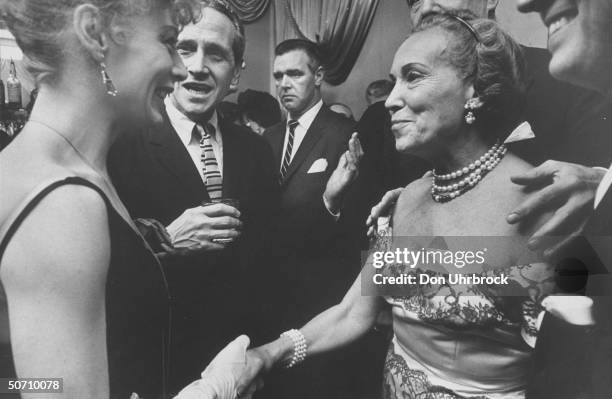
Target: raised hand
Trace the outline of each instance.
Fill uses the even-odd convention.
[[[552,215],[537,231],[533,233],[528,242],[528,247],[533,250],[544,250],[544,257],[549,257],[565,245],[575,236],[581,234],[587,220],[594,208],[594,201],[596,190],[606,171],[575,164],[556,161],[547,161],[539,166],[523,174],[511,178],[513,183],[524,186],[525,190],[533,191],[527,199],[507,216],[508,223],[529,223],[545,213],[553,211]]]
[[[341,156],[337,166],[328,180],[324,194],[324,198],[326,205],[331,213],[336,214],[340,211],[342,201],[346,191],[357,178],[359,173],[359,165],[363,155],[363,151],[356,132],[351,135],[348,145],[348,150]]]
[[[388,191],[384,194],[379,203],[372,207],[370,214],[366,221],[366,225],[368,228],[367,236],[371,238],[376,235],[376,227],[378,218],[383,217],[390,217],[390,213],[393,206],[397,201],[403,189],[402,187]]]

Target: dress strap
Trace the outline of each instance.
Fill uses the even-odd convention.
[[[40,185],[27,197],[22,206],[18,208],[8,220],[5,228],[0,230],[0,262],[4,253],[12,237],[29,214],[48,194],[57,188],[66,185],[80,185],[88,187],[99,193],[104,200],[107,207],[111,207],[110,201],[102,189],[90,181],[78,176],[73,176],[56,180],[47,181]]]

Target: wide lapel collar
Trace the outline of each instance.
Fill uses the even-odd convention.
[[[156,158],[162,166],[178,180],[189,191],[203,200],[208,199],[208,194],[204,184],[199,173],[196,169],[187,150],[181,141],[177,133],[172,126],[168,117],[164,109],[163,116],[163,123],[150,129],[149,143]]]
[[[325,105],[323,105],[307,131],[305,136],[299,147],[297,152],[291,161],[284,179],[281,184],[285,183],[290,179],[307,157],[314,146],[322,137],[325,131],[325,121],[327,109]]]
[[[235,188],[240,186],[239,181],[241,173],[239,167],[241,162],[240,161],[245,156],[240,153],[241,149],[234,130],[236,128],[231,123],[219,117],[219,123],[218,124],[223,144],[223,197],[228,198],[238,198],[238,193]]]

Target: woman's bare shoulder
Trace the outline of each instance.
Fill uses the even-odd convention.
[[[1,259],[0,270],[3,282],[8,288],[12,285],[24,290],[35,289],[56,284],[58,289],[65,289],[68,282],[72,284],[97,284],[99,279],[105,274],[110,260],[110,239],[106,206],[104,199],[93,189],[80,185],[63,185],[53,190],[42,199],[26,217],[12,236]]]
[[[409,201],[408,202],[412,203],[416,200],[421,201],[427,197],[430,192],[431,188],[431,172],[427,172],[424,176],[418,179],[413,181],[406,186],[402,191],[398,199],[398,203]]]

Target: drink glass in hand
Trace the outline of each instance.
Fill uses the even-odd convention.
[[[240,202],[238,199],[228,198],[222,198],[218,200],[213,202],[208,202],[204,201],[200,206],[208,206],[221,203],[232,207],[240,211]],[[222,244],[227,243],[234,241],[234,238],[217,238],[212,240],[213,242]]]

